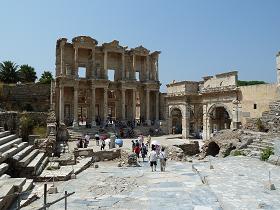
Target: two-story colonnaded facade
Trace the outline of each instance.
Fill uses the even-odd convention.
[[[77,126],[80,119],[86,120],[93,125],[105,121],[109,118],[113,120],[128,121],[141,120],[149,125],[159,120],[159,90],[160,86],[158,70],[158,65],[159,51],[151,52],[142,46],[129,49],[126,47],[119,45],[119,42],[115,40],[109,43],[105,43],[101,45],[94,39],[88,36],[79,36],[72,39],[70,44],[65,37],[57,40],[56,49],[56,60],[55,99],[55,108],[57,120],[68,125]]]

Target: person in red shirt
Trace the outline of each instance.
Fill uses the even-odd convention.
[[[135,148],[134,146],[134,151],[137,156],[137,158],[139,158],[140,150],[140,145],[138,144],[136,144]]]

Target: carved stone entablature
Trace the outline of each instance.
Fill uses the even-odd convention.
[[[123,50],[127,49],[127,46],[124,47],[119,45],[119,41],[115,40],[114,40],[111,42],[102,44],[102,45],[104,49],[113,50]]]
[[[148,55],[150,51],[141,45],[135,48],[132,48],[131,51],[132,52],[137,55],[147,56]]]
[[[155,51],[151,53],[151,56],[157,58],[158,58],[158,57],[161,52],[162,51]]]
[[[83,46],[94,46],[98,44],[97,40],[94,39],[88,36],[76,36],[78,37],[74,37],[72,40],[72,42],[74,45]]]
[[[201,93],[212,93],[221,92],[236,91],[238,90],[237,86],[233,85],[231,86],[216,87],[212,88],[202,88],[200,92]]]
[[[66,44],[67,43],[67,39],[65,38],[62,38],[58,39],[56,44],[56,48],[60,48],[59,47]]]

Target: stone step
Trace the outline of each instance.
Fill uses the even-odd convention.
[[[18,161],[22,159],[24,157],[29,153],[30,153],[33,148],[33,145],[30,145],[28,146],[13,156],[12,158],[14,161]]]
[[[249,145],[248,144],[248,148],[255,150],[260,151],[264,149],[267,149],[267,147],[263,146]]]
[[[14,201],[14,200],[17,196],[17,195],[13,193],[17,192],[21,192],[22,190],[23,185],[25,184],[26,180],[25,178],[10,178],[6,179],[0,180],[0,197],[7,196],[7,197],[0,199],[0,209],[2,210],[8,209],[8,208]],[[10,195],[8,196],[6,195]]]
[[[46,167],[49,161],[49,158],[47,157],[46,156],[38,168],[35,173],[36,176],[39,176]]]
[[[0,146],[0,152],[3,152],[1,153],[5,152],[16,145],[20,145],[18,144],[22,143],[22,139],[21,138],[17,138],[17,139],[12,140]]]
[[[26,179],[26,181],[24,185],[23,184],[22,192],[25,192],[30,190],[34,187],[34,183],[33,179]]]
[[[40,150],[36,149],[32,151],[26,156],[19,161],[18,162],[18,166],[22,167],[26,167],[33,159],[39,152],[39,151]]]
[[[4,174],[0,176],[0,180],[11,178],[11,176],[6,174]]]
[[[10,131],[1,131],[0,134],[0,138],[10,135]]]
[[[30,172],[34,172],[35,173],[38,168],[42,162],[42,161],[45,157],[45,153],[40,153],[38,154],[37,154],[35,158],[27,165],[26,170]]]
[[[10,135],[0,138],[0,146],[14,139],[16,139],[16,135],[14,134],[12,135]]]
[[[2,154],[2,155],[5,159],[10,158],[17,153],[21,151],[28,146],[28,142],[22,142],[17,146],[13,147]]]
[[[0,127],[0,132],[6,131],[4,129],[4,127]]]
[[[0,176],[1,176],[8,170],[9,166],[7,163],[3,163],[1,164],[0,165]]]
[[[274,147],[274,144],[273,144],[269,142],[255,141],[249,145],[255,145],[259,146],[260,145],[261,146]]]

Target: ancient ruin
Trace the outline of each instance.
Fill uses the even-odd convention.
[[[123,192],[144,195],[143,189],[161,186],[170,195],[180,192],[180,196],[188,195],[192,199],[186,199],[184,205],[195,207],[197,203],[209,206],[213,209],[220,209],[224,204],[219,200],[225,196],[226,207],[230,207],[233,193],[226,190],[228,194],[221,196],[216,188],[224,188],[223,182],[212,185],[216,177],[221,180],[226,179],[220,171],[225,169],[222,167],[232,161],[235,168],[239,168],[238,157],[225,160],[217,157],[237,156],[250,156],[242,159],[244,174],[250,174],[247,164],[265,165],[254,160],[262,158],[265,150],[269,162],[279,166],[280,98],[279,92],[280,76],[280,54],[276,56],[278,83],[243,86],[238,86],[238,72],[234,71],[203,77],[202,81],[174,81],[167,85],[167,93],[160,93],[160,87],[158,63],[160,51],[151,52],[142,46],[129,49],[125,46],[121,46],[117,40],[99,45],[95,39],[87,36],[79,36],[72,39],[70,44],[65,37],[56,41],[56,80],[50,85],[30,84],[11,86],[3,86],[1,97],[1,108],[14,111],[0,111],[0,209],[28,206],[32,202],[38,209],[41,205],[40,183],[53,180],[48,192],[56,192],[55,182],[68,180],[74,186],[83,181],[87,183],[76,187],[79,196],[89,190],[95,197],[85,201],[94,207],[123,208],[128,200],[122,198]],[[131,147],[131,141],[143,135],[147,143],[150,134],[159,147],[165,148],[170,172],[160,174],[161,180],[154,180],[148,171],[150,162],[139,159]],[[44,137],[24,133],[23,118],[46,128]],[[261,190],[255,185],[264,179],[264,173],[256,168],[255,172],[260,174],[250,187],[262,196]],[[103,151],[95,140],[95,134],[107,142]],[[78,146],[77,140],[85,140],[85,133],[90,137],[89,145]],[[75,182],[76,175],[86,169],[82,180]],[[60,191],[66,188],[67,183],[62,182],[58,183]],[[116,138],[123,138],[121,146],[115,142]],[[275,190],[269,176],[269,190]],[[135,193],[131,183],[141,187]],[[269,192],[265,194],[270,198],[278,196]],[[239,206],[252,205],[243,200]],[[169,192],[169,186],[174,186],[177,190]],[[233,174],[229,166],[224,172]],[[279,207],[279,203],[273,202],[274,208]],[[264,203],[257,203],[258,207],[262,207]],[[207,196],[201,196],[202,191]],[[207,201],[200,200],[207,197]],[[210,189],[209,184],[215,187]],[[201,189],[201,184],[206,184]],[[190,190],[190,185],[195,187]],[[96,179],[92,180],[93,175]]]
[[[87,36],[79,36],[72,39],[71,43],[67,42],[67,38],[62,38],[57,41],[56,50],[56,70],[55,91],[53,105],[56,111],[57,120],[68,125],[78,126],[79,122],[86,122],[93,126],[102,124],[109,120],[116,120],[124,122],[145,122],[148,126],[152,123],[157,123],[159,119],[159,88],[160,86],[158,70],[158,65],[159,51],[151,52],[142,46],[129,49],[125,46],[121,46],[117,40],[99,45],[95,39]]]

